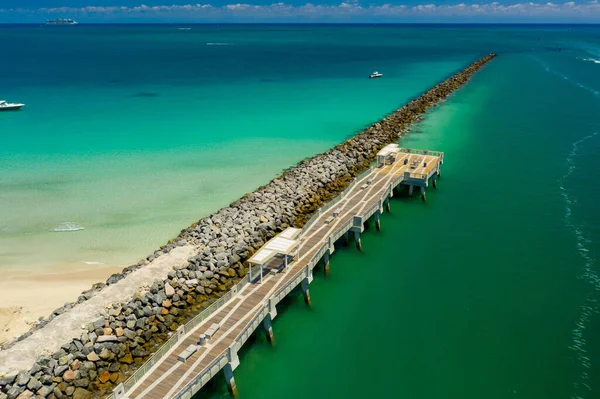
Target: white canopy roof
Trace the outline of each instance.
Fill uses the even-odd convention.
[[[399,152],[399,148],[398,144],[394,143],[386,145],[384,148],[382,148],[377,154],[377,156],[386,156],[390,154]]]
[[[295,238],[299,236],[301,230],[294,228],[288,228],[270,240],[262,247],[249,259],[249,263],[263,265],[271,259],[277,254],[289,255],[296,249],[299,243]]]

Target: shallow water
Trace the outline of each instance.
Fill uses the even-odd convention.
[[[297,161],[327,149],[471,61],[478,54],[472,51],[448,52],[437,57],[419,51],[409,52],[393,36],[414,35],[387,29],[371,31],[367,36],[354,28],[309,28],[193,26],[183,32],[176,26],[78,26],[67,29],[31,26],[2,26],[0,32],[11,67],[0,65],[2,95],[8,100],[28,103],[22,112],[0,114],[0,138],[4,144],[0,149],[0,270],[35,270],[58,266],[76,266],[85,261],[109,265],[134,263],[196,220],[229,203],[266,182]],[[386,80],[373,81],[366,78],[376,68],[386,72]],[[55,231],[67,222],[84,228],[77,231]]]

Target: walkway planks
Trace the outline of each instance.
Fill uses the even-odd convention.
[[[338,203],[321,212],[317,220],[308,227],[301,236],[299,257],[288,265],[288,271],[282,271],[275,275],[268,273],[270,269],[279,267],[283,261],[275,257],[264,270],[262,284],[258,275],[248,283],[230,300],[180,340],[125,394],[126,398],[139,399],[189,398],[227,363],[234,369],[237,365],[237,351],[269,311],[269,300],[275,304],[288,292],[303,280],[312,281],[312,269],[319,259],[314,259],[319,252],[324,253],[324,246],[330,238],[334,241],[342,234],[357,227],[352,226],[354,216],[361,215],[364,221],[371,215],[382,210],[382,199],[393,195],[392,189],[401,184],[407,184],[406,177],[411,184],[427,186],[428,179],[437,176],[444,154],[429,155],[425,152],[400,154],[394,163],[373,170],[357,182]],[[177,356],[190,345],[197,344],[199,335],[208,329],[214,323],[221,325],[216,334],[184,363],[177,360]],[[329,223],[325,223],[326,219],[333,217],[334,211],[340,214]],[[359,231],[354,229],[356,235],[362,231],[362,224]],[[115,395],[117,399],[124,396]]]

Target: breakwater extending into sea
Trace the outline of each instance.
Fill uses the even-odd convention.
[[[180,324],[228,290],[248,270],[243,261],[278,231],[290,226],[300,226],[324,203],[343,190],[369,163],[380,148],[395,140],[431,106],[439,102],[463,84],[479,69],[495,56],[491,55],[479,60],[369,128],[331,150],[303,162],[254,192],[185,230],[173,241],[138,264],[128,268],[82,294],[77,303],[58,309],[35,330],[4,349],[0,354],[3,367],[0,373],[8,376],[0,381],[4,393],[11,398],[27,390],[44,397],[63,395],[75,397],[102,396],[125,378],[169,336]],[[42,358],[36,359],[35,345],[23,350],[31,342],[42,342],[45,335],[79,306],[114,286],[125,286],[130,278],[159,262],[168,262],[171,256],[189,255],[161,280],[151,279],[131,301],[113,304],[103,317],[97,318],[92,314],[84,333],[78,332],[71,342],[63,341],[48,344]],[[35,363],[33,367],[11,367],[11,355],[15,364]]]

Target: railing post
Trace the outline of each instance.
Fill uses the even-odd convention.
[[[179,341],[185,334],[185,325],[182,325],[178,327],[176,331],[177,335],[177,341]]]
[[[117,385],[113,391],[113,392],[115,399],[120,399],[124,397],[125,393],[125,388],[122,382],[121,384]]]

